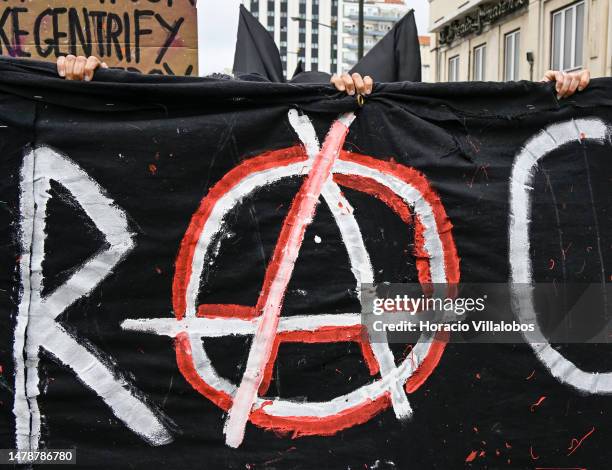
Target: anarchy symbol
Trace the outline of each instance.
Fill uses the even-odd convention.
[[[444,335],[418,340],[409,355],[398,364],[388,344],[366,341],[359,313],[307,315],[280,317],[284,296],[302,244],[306,228],[313,219],[319,199],[323,197],[331,211],[347,250],[351,269],[357,285],[374,283],[373,268],[351,205],[341,192],[340,185],[366,193],[385,202],[406,224],[414,223],[416,264],[420,284],[459,282],[459,263],[449,221],[439,198],[421,173],[409,167],[341,150],[355,116],[351,112],[334,121],[322,147],[308,117],[291,110],[288,119],[303,145],[271,152],[247,160],[229,172],[205,196],[193,217],[179,250],[173,287],[173,303],[176,319],[160,318],[125,320],[122,328],[170,336],[176,339],[177,362],[182,373],[192,386],[228,413],[224,429],[227,444],[234,448],[241,444],[248,421],[267,429],[290,431],[295,435],[326,435],[365,422],[391,405],[398,420],[410,417],[412,410],[406,394],[415,391],[433,371],[441,357],[448,337]],[[258,189],[295,176],[305,177],[285,219],[255,307],[231,305],[196,305],[202,276],[215,259],[214,240],[223,229],[225,216],[246,197]],[[301,402],[262,396],[269,384],[278,347],[281,341],[324,342],[359,341],[371,374],[380,373],[380,378],[344,395],[323,402]],[[207,354],[201,338],[224,337],[232,335],[253,335],[245,372],[238,386],[218,375]]]

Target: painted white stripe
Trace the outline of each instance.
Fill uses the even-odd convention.
[[[16,422],[16,447],[20,450],[37,450],[40,435],[33,432],[31,426],[32,420],[39,423],[38,409],[31,409],[26,391],[28,374],[37,373],[26,367],[25,352],[27,327],[28,323],[32,289],[30,272],[31,254],[31,249],[34,231],[35,210],[34,199],[34,158],[25,158],[21,169],[20,198],[20,263],[19,261],[21,282],[20,293],[20,299],[14,334],[13,352],[15,364],[15,393],[13,411]],[[33,413],[37,416],[32,418]]]
[[[16,378],[16,397],[15,406],[17,446],[20,451],[37,449],[40,436],[40,419],[37,400],[39,394],[38,373],[39,349],[45,348],[77,373],[80,379],[102,397],[117,417],[123,420],[128,427],[153,444],[164,444],[170,442],[172,438],[156,415],[133,394],[100,359],[101,353],[97,357],[61,328],[54,319],[78,299],[89,294],[111,271],[134,246],[125,214],[82,169],[65,157],[45,146],[29,151],[24,157],[21,180],[21,241],[22,251],[21,272],[23,290],[15,336]],[[110,247],[97,253],[86,262],[63,284],[46,297],[41,296],[43,286],[42,267],[45,255],[46,211],[49,198],[50,180],[55,180],[70,192],[104,235]]]
[[[40,335],[43,347],[65,365],[74,371],[78,378],[87,386],[93,390],[109,407],[115,416],[125,423],[127,427],[144,439],[155,445],[162,445],[170,443],[173,439],[159,419],[139,397],[135,396],[128,383],[115,372],[106,367],[93,352],[83,346],[63,329],[58,323],[43,319],[37,320],[44,332]]]
[[[257,318],[251,319],[221,318],[185,318],[181,320],[170,318],[144,318],[142,319],[127,319],[120,326],[126,330],[137,331],[173,337],[183,332],[200,337],[213,337],[244,336],[256,334]],[[346,314],[327,314],[280,317],[277,332],[314,331],[322,327],[353,327],[361,324],[360,314],[356,313]]]
[[[601,120],[595,118],[573,120],[551,125],[531,138],[518,153],[513,164],[510,182],[509,249],[509,259],[511,271],[511,283],[522,286],[513,286],[513,308],[518,318],[525,323],[538,319],[531,293],[525,286],[533,283],[529,232],[531,220],[531,192],[533,188],[533,179],[539,161],[558,148],[569,143],[587,140],[591,142],[603,143],[610,135],[608,128]],[[602,373],[583,371],[553,348],[542,333],[536,320],[536,331],[524,335],[539,359],[560,382],[566,383],[581,391],[597,394],[612,394],[612,372]]]
[[[297,110],[293,109],[288,112],[288,119],[294,131],[298,136],[305,148],[308,156],[312,161],[320,151],[320,144],[314,128],[310,120],[307,115],[300,115]]]

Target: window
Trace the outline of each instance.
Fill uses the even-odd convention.
[[[520,31],[516,30],[505,35],[504,38],[504,81],[519,81],[520,43]]]
[[[458,56],[451,57],[448,62],[448,81],[450,82],[454,82],[459,81],[459,56],[457,55]]]
[[[551,68],[555,70],[571,71],[581,68],[583,64],[584,24],[585,2],[579,2],[557,11],[552,14],[552,43]]]
[[[473,61],[473,80],[480,81],[485,81],[486,57],[486,46],[484,44],[474,48]]]

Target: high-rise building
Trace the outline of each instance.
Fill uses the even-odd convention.
[[[291,76],[299,61],[302,60],[306,70],[323,71],[333,73],[340,71],[338,66],[341,62],[341,53],[342,35],[337,34],[342,26],[342,18],[338,16],[342,11],[342,0],[241,0],[244,5],[270,32],[279,48],[282,62],[285,73]]]
[[[402,0],[366,0],[364,7],[364,54],[368,52],[410,9]],[[359,4],[358,0],[344,0],[343,18],[342,65],[344,70],[349,70],[358,62],[358,22]]]

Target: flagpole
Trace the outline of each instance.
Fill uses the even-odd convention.
[[[362,58],[364,54],[364,0],[359,0],[358,28],[358,59]]]

